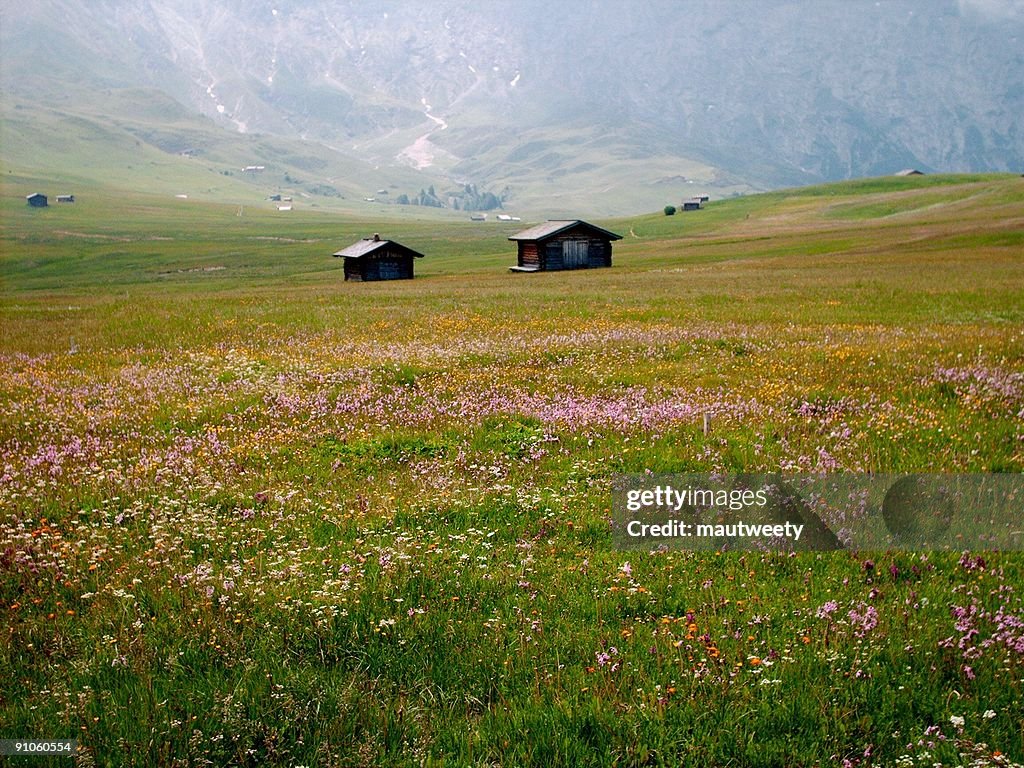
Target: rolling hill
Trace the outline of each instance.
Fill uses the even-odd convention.
[[[120,287],[149,291],[249,292],[258,286],[288,290],[331,290],[338,280],[338,264],[329,254],[376,230],[428,255],[417,266],[418,281],[402,290],[414,295],[447,291],[471,274],[478,290],[501,292],[526,282],[511,280],[505,270],[516,258],[507,238],[531,221],[471,223],[456,212],[401,206],[348,209],[304,205],[284,215],[271,203],[226,204],[212,195],[183,201],[153,192],[144,194],[97,188],[73,204],[32,210],[9,183],[0,199],[4,242],[3,265],[8,288],[16,293],[55,290],[83,294]],[[625,237],[615,248],[615,269],[576,276],[589,285],[620,284],[623,274],[638,274],[643,284],[660,296],[687,289],[685,276],[697,272],[703,279],[763,268],[802,281],[850,280],[861,268],[877,275],[858,289],[869,307],[904,278],[902,268],[914,263],[918,291],[958,292],[970,288],[951,278],[963,260],[994,291],[1005,292],[1017,281],[1024,226],[1024,178],[999,174],[873,178],[757,194],[711,203],[698,212],[598,220]],[[935,320],[951,320],[938,303],[931,312]],[[224,180],[244,192],[243,181]],[[854,305],[838,311],[860,312]]]

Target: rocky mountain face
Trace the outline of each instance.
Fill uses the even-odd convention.
[[[910,166],[939,171],[1019,170],[1024,166],[1024,1],[1017,0],[781,0],[767,4],[737,0],[516,0],[512,2],[435,0],[40,0],[24,7],[4,0],[1,30],[3,92],[58,103],[79,93],[138,86],[154,87],[233,131],[300,136],[374,162],[396,162],[490,190],[532,185],[599,184],[603,169],[642,185],[697,179],[704,187],[758,188],[887,173]]]

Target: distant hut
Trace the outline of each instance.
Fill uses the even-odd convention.
[[[39,193],[34,193],[26,196],[27,205],[34,207],[48,207],[48,199],[46,195]]]
[[[75,196],[72,194],[64,194],[62,195],[58,195],[56,199],[58,203],[75,203]]]
[[[900,171],[893,175],[900,177],[917,176],[926,175],[921,171],[913,168],[909,168]]]
[[[361,240],[332,255],[344,258],[344,273],[346,281],[369,281],[403,279],[413,279],[413,258],[423,258],[422,254],[393,241],[383,240],[375,233],[372,237]]]
[[[508,239],[518,243],[518,263],[509,270],[520,272],[531,272],[610,267],[612,260],[612,241],[621,240],[621,236],[580,220],[552,220],[512,235]]]
[[[699,199],[690,199],[683,202],[681,206],[681,210],[687,211],[701,210],[702,204]]]

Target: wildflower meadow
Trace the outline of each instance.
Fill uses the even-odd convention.
[[[711,203],[699,217],[655,215],[602,223],[625,235],[608,270],[510,276],[514,256],[501,225],[431,218],[366,222],[310,210],[287,219],[198,202],[188,212],[159,200],[77,203],[74,210],[31,212],[14,194],[3,198],[0,372],[0,738],[78,739],[74,758],[9,758],[13,764],[331,766],[1008,766],[1024,763],[1024,555],[1013,551],[625,552],[613,545],[612,476],[683,472],[1020,473],[1024,465],[1024,179],[994,175],[839,185]],[[329,253],[365,231],[392,232],[427,255],[411,282],[346,285]]]

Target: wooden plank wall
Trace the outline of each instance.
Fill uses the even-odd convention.
[[[519,262],[520,266],[534,266],[541,267],[540,253],[536,242],[521,242],[519,245]]]

